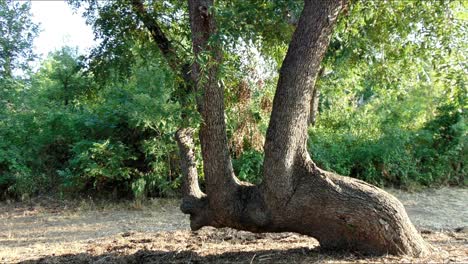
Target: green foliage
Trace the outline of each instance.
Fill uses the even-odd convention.
[[[158,60],[150,60],[149,57],[158,55],[149,53],[133,67],[131,77],[123,81],[119,77],[96,89],[87,89],[96,86],[91,74],[81,69],[81,60],[71,48],[64,48],[49,56],[38,73],[34,75],[31,82],[27,83],[13,80],[7,83],[11,89],[5,92],[5,100],[0,102],[7,107],[0,110],[0,183],[2,195],[21,197],[34,195],[51,190],[65,194],[93,193],[97,191],[103,195],[116,195],[122,197],[137,197],[171,195],[180,183],[175,143],[171,137],[177,128],[179,112],[177,104],[170,101],[173,87],[172,75],[158,64]],[[69,90],[64,86],[64,82],[68,82]]]
[[[350,5],[347,16],[341,17],[323,64],[325,70],[317,85],[321,91],[320,113],[317,126],[311,129],[310,149],[315,160],[323,167],[377,184],[406,185],[416,183],[425,185],[434,184],[463,184],[466,141],[465,113],[466,79],[467,73],[466,52],[467,21],[455,17],[464,3],[455,1],[358,1]]]
[[[387,128],[379,132],[379,137],[371,137],[365,130],[358,131],[348,128],[340,128],[339,131],[321,126],[311,129],[310,147],[314,159],[320,166],[344,175],[350,175],[378,185],[391,185],[404,186],[418,183],[423,185],[440,184],[465,184],[466,169],[463,164],[466,159],[466,125],[463,117],[459,111],[448,112],[442,108],[435,118],[418,130],[410,131],[399,128]],[[364,126],[358,122],[354,122],[354,128]]]
[[[41,68],[35,76],[33,85],[45,91],[40,91],[50,100],[56,102],[62,102],[66,106],[70,104],[79,104],[79,99],[84,99],[92,96],[95,89],[95,84],[90,75],[87,75],[83,66],[83,58],[78,55],[76,48],[66,47],[62,47],[62,49],[51,53],[43,63]]]
[[[1,0],[0,3],[0,78],[11,78],[17,69],[24,71],[28,68],[28,62],[32,61],[35,57],[32,50],[32,44],[34,39],[38,33],[38,26],[33,23],[31,19],[30,8],[30,3],[10,0]]]
[[[233,164],[234,170],[239,179],[253,183],[257,184],[261,182],[263,166],[263,153],[253,150],[248,150],[243,152],[241,156],[237,159],[233,160]]]
[[[133,170],[125,165],[129,161],[137,159],[132,155],[122,142],[110,142],[110,140],[98,141],[100,142],[81,141],[76,143],[72,148],[72,155],[70,161],[69,160],[70,165],[67,169],[67,174],[59,173],[73,181],[82,181],[82,183],[72,183],[73,185],[82,186],[86,186],[88,182],[92,183],[93,188],[101,189],[109,182],[115,183],[120,181],[124,181],[132,177]]]
[[[465,178],[467,173],[464,162],[467,160],[467,139],[466,116],[458,106],[452,104],[440,106],[434,119],[425,124],[415,137],[415,142],[419,143],[415,149],[415,154],[418,158],[420,166],[424,168],[425,180],[429,182],[434,181],[440,182],[444,184],[466,184]]]

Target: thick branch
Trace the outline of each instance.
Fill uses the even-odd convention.
[[[217,76],[222,57],[220,51],[209,44],[209,39],[216,31],[214,19],[209,10],[213,4],[213,1],[194,0],[189,2],[190,26],[191,24],[193,51],[198,59],[203,53],[211,56],[207,66],[202,73],[200,65],[196,62],[190,67],[181,63],[170,41],[163,32],[155,19],[148,14],[141,0],[132,0],[133,9],[149,31],[171,68],[176,72],[182,75],[186,92],[197,90],[202,91],[202,96],[197,99],[198,108],[203,118],[203,123],[200,130],[200,139],[202,147],[202,153],[208,194],[212,194],[209,199],[217,200],[228,197],[218,190],[221,188],[235,185],[235,179],[228,151],[226,128],[224,117],[224,93],[217,80]],[[194,197],[199,198],[203,196],[199,190],[194,158],[190,156],[190,151],[180,144],[182,139],[180,133],[178,137],[182,163],[183,171],[186,182],[185,191],[186,197]],[[183,136],[191,142],[190,134]],[[183,134],[188,130],[178,130]],[[183,205],[189,203],[183,202]]]
[[[178,145],[181,158],[181,167],[183,175],[187,175],[186,176],[183,181],[182,191],[184,197],[192,197],[198,199],[204,196],[203,192],[200,190],[198,182],[198,173],[196,167],[196,160],[194,152],[193,134],[193,130],[188,128],[181,128],[176,133],[176,140]]]
[[[210,42],[210,37],[216,34],[216,27],[213,15],[210,12],[214,2],[211,0],[189,0],[189,14],[193,49],[196,59],[192,67],[192,77],[196,87],[202,94],[197,100],[199,110],[202,116],[203,120],[200,130],[200,137],[208,197],[212,206],[223,204],[219,201],[232,200],[231,194],[235,191],[236,182],[228,150],[225,119],[224,118],[224,92],[218,83],[217,77],[222,58],[220,50]],[[203,72],[198,61],[203,56],[207,56],[209,61],[204,64]]]
[[[292,177],[294,165],[297,161],[297,157],[306,152],[307,130],[310,109],[311,91],[318,73],[320,64],[328,46],[334,23],[344,3],[340,0],[332,0],[328,1],[318,0],[306,0],[299,22],[282,65],[273,104],[273,108],[265,144],[264,180],[268,199],[273,199],[280,204],[285,202],[294,190],[294,177]]]
[[[181,166],[183,177],[184,175],[182,188],[183,196],[182,202],[180,207],[182,212],[186,214],[190,214],[190,223],[192,230],[196,230],[204,226],[211,224],[212,215],[211,210],[208,209],[208,203],[205,194],[200,190],[198,180],[198,175],[196,167],[196,161],[194,153],[193,130],[188,128],[178,129],[176,135],[176,139],[179,148],[181,159]]]
[[[175,52],[170,41],[169,40],[161,29],[156,20],[149,15],[146,10],[142,1],[140,0],[132,0],[132,6],[138,17],[149,31],[153,39],[156,43],[172,69],[177,72],[180,70],[178,67],[180,61]]]

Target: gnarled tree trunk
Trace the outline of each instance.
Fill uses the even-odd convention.
[[[191,227],[194,231],[204,226],[229,227],[256,232],[295,232],[315,237],[324,248],[358,250],[364,253],[379,254],[399,254],[424,255],[431,250],[412,225],[401,203],[391,195],[367,183],[321,170],[312,162],[306,149],[307,129],[314,83],[319,70],[319,65],[327,48],[337,16],[344,4],[344,0],[305,0],[305,5],[282,66],[265,145],[264,180],[260,186],[255,186],[239,181],[234,175],[228,150],[224,112],[223,88],[218,85],[217,77],[219,65],[222,61],[221,50],[210,42],[210,37],[216,34],[216,26],[211,11],[213,0],[189,0],[189,10],[193,49],[196,57],[209,55],[210,61],[203,67],[195,61],[188,75],[187,65],[179,65],[180,60],[156,21],[147,14],[141,0],[132,0],[132,5],[139,18],[147,27],[172,69],[180,74],[185,83],[182,88],[187,92],[198,90],[201,95],[197,100],[198,108],[204,120],[199,131],[207,186],[205,195],[200,189],[193,150],[192,129],[183,128],[178,131],[176,136],[179,146],[184,177],[182,211],[190,215]]]
[[[323,248],[356,250],[373,254],[400,254],[423,255],[429,252],[429,248],[411,223],[402,205],[397,199],[380,189],[364,182],[321,170],[311,160],[306,148],[308,120],[313,87],[337,17],[344,4],[343,0],[307,0],[281,69],[265,144],[264,179],[260,187],[241,182],[235,177],[228,151],[224,113],[223,91],[216,78],[221,56],[217,47],[210,43],[210,37],[216,34],[215,22],[211,12],[213,0],[189,0],[189,9],[194,55],[210,54],[211,61],[205,65],[203,72],[196,61],[192,68],[192,79],[201,93],[198,104],[203,120],[200,133],[204,170],[207,184],[206,195],[201,192],[196,178],[187,166],[192,165],[191,142],[184,139],[188,131],[179,131],[178,140],[182,155],[186,157],[183,167],[187,175],[184,186],[183,212],[191,215],[191,227],[195,230],[204,226],[229,227],[256,232],[296,232],[317,238]]]

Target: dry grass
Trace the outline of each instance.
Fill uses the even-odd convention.
[[[424,231],[423,236],[437,249],[433,255],[418,259],[391,256],[375,257],[360,256],[351,252],[346,253],[326,252],[320,250],[318,243],[315,239],[290,233],[272,234],[256,234],[226,229],[205,228],[197,232],[188,231],[188,218],[179,212],[176,201],[168,200],[156,200],[144,203],[141,209],[135,209],[132,203],[113,204],[86,202],[65,202],[44,201],[32,203],[0,204],[0,263],[180,263],[367,263],[371,262],[384,263],[446,263],[451,262],[468,263],[468,233],[449,231],[443,232]]]

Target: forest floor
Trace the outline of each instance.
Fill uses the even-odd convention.
[[[456,188],[441,188],[412,193],[395,190],[389,190],[403,202],[413,222],[421,232],[426,241],[430,242],[436,250],[433,255],[423,258],[385,256],[381,257],[365,257],[352,252],[342,253],[321,251],[318,242],[312,238],[291,233],[269,234],[256,234],[228,229],[204,228],[196,232],[190,232],[188,217],[179,212],[177,200],[157,199],[148,201],[139,206],[129,202],[116,203],[94,202],[90,200],[76,201],[58,201],[44,198],[21,203],[13,202],[0,204],[0,263],[366,263],[370,262],[377,263],[468,263],[468,189]]]

